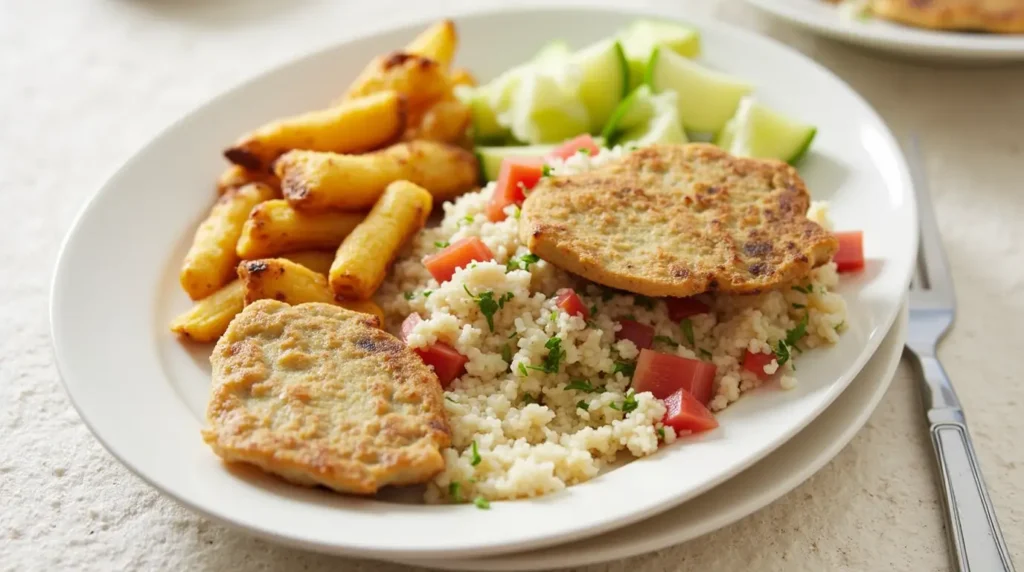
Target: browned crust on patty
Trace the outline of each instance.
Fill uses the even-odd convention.
[[[450,445],[450,429],[443,404],[443,393],[434,373],[397,338],[374,327],[375,318],[328,304],[315,303],[292,306],[273,300],[260,300],[244,308],[220,339],[211,357],[214,385],[207,411],[209,427],[203,431],[203,438],[225,461],[250,463],[300,485],[322,485],[345,493],[372,494],[385,485],[403,485],[425,482],[445,468],[440,450]]]
[[[828,261],[839,247],[835,237],[805,216],[811,199],[797,171],[783,162],[737,158],[710,144],[648,146],[586,173],[542,179],[526,200],[521,212],[520,236],[532,252],[555,265],[600,284],[645,295],[684,297],[712,290],[733,293],[755,293],[805,278],[813,268]]]
[[[1024,0],[871,0],[871,11],[880,17],[917,27],[946,30],[985,31],[999,33],[1024,33]]]

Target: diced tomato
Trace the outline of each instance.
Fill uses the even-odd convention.
[[[584,148],[590,155],[596,155],[601,151],[591,135],[587,134],[582,134],[564,143],[549,153],[549,157],[556,157],[562,159],[567,159]]]
[[[719,424],[711,412],[694,396],[683,389],[678,389],[663,400],[667,410],[663,418],[663,424],[673,427],[677,433],[695,433],[717,428]]]
[[[769,374],[765,373],[764,368],[774,360],[776,356],[771,353],[766,354],[762,353],[753,353],[747,350],[742,364],[743,369],[755,374],[762,380],[769,378]]]
[[[650,391],[657,398],[664,399],[679,389],[684,389],[695,397],[701,403],[708,403],[712,396],[716,367],[711,363],[658,352],[644,348],[639,354],[633,378],[633,387],[636,392]]]
[[[557,306],[570,315],[581,315],[585,321],[590,319],[590,313],[580,298],[572,288],[566,288],[558,291],[555,301]]]
[[[616,340],[627,339],[634,343],[639,350],[647,349],[652,346],[654,337],[654,327],[632,320],[626,319],[618,321],[622,328],[615,334]]]
[[[419,355],[425,364],[432,366],[441,386],[445,388],[455,379],[464,373],[468,358],[457,352],[454,348],[443,342],[437,342],[428,347],[413,349]]]
[[[544,159],[536,157],[508,157],[502,161],[492,197],[487,207],[487,218],[494,223],[507,219],[504,209],[511,204],[521,205],[525,199],[525,191],[533,188],[541,178],[543,171]]]
[[[439,252],[425,257],[423,262],[427,269],[438,282],[442,283],[450,280],[457,269],[466,267],[470,262],[477,261],[482,262],[494,260],[493,252],[477,237],[468,237],[451,244]]]
[[[857,271],[863,269],[865,265],[865,261],[863,251],[863,231],[845,231],[834,233],[839,242],[839,246],[838,250],[832,259],[837,265],[838,272],[848,272]]]
[[[694,298],[665,298],[669,318],[673,321],[677,322],[692,316],[709,312],[710,309],[708,305]]]
[[[412,313],[405,319],[401,325],[401,337],[403,341],[408,341],[408,337],[417,324],[421,322],[422,320],[418,313]]]

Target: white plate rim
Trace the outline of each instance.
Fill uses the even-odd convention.
[[[467,560],[452,560],[394,561],[402,564],[448,570],[484,570],[498,572],[518,570],[540,570],[593,565],[643,555],[687,542],[730,525],[760,510],[794,490],[835,458],[857,435],[878,407],[891,386],[902,357],[908,326],[909,309],[905,303],[897,320],[876,353],[851,385],[864,382],[864,375],[875,376],[869,369],[879,369],[874,388],[855,405],[848,406],[853,416],[852,421],[836,432],[828,443],[803,465],[784,475],[780,475],[769,487],[755,495],[743,498],[701,520],[676,523],[672,529],[671,513],[687,511],[690,504],[698,500],[706,503],[712,495],[729,502],[729,488],[739,486],[740,479],[758,473],[759,466],[769,461],[777,464],[782,456],[792,455],[800,437],[825,425],[832,427],[841,425],[827,418],[850,392],[845,392],[830,408],[790,441],[742,473],[698,497],[650,519],[636,523],[631,528],[645,530],[646,538],[629,537],[617,538],[623,528],[575,542],[534,551]],[[764,474],[757,474],[758,483],[764,483]]]
[[[1024,59],[1024,34],[1011,35],[1001,34],[976,34],[960,32],[930,30],[886,22],[867,23],[842,18],[837,7],[830,7],[835,16],[819,17],[802,9],[790,0],[745,0],[750,4],[763,11],[826,36],[852,43],[914,55],[954,57],[963,60],[1009,60]]]
[[[476,556],[509,552],[555,544],[592,535],[648,517],[696,495],[738,473],[790,438],[817,415],[810,416],[805,422],[778,436],[762,454],[753,456],[700,487],[695,487],[665,506],[656,506],[557,534],[536,534],[514,542],[503,542],[468,548],[417,548],[356,545],[289,536],[285,533],[249,523],[238,522],[234,518],[191,502],[158,476],[143,473],[129,460],[118,454],[109,441],[99,434],[83,410],[69,380],[69,371],[59,341],[64,337],[61,310],[69,287],[61,281],[61,269],[67,265],[67,253],[85,218],[91,214],[105,189],[111,186],[149,147],[159,142],[180,124],[202,109],[247,88],[261,78],[359,39],[417,25],[411,24],[372,30],[278,66],[214,98],[173,124],[130,159],[80,211],[62,245],[51,291],[51,327],[57,366],[69,396],[90,429],[110,452],[138,476],[180,503],[210,518],[245,528],[251,533],[280,542],[310,549],[374,557],[389,555],[410,558],[431,558],[459,556]],[[881,141],[892,153],[888,158],[892,161],[890,174],[898,180],[898,188],[910,189],[908,169],[898,146],[885,124],[864,100],[844,82],[826,69],[787,47],[738,28],[695,15],[666,10],[562,7],[558,6],[466,10],[452,17],[463,17],[549,10],[560,10],[587,13],[598,12],[636,16],[655,16],[683,18],[702,28],[717,28],[718,32],[784,52],[791,58],[797,58],[849,91],[848,95],[862,107],[867,119],[879,126]],[[859,357],[822,402],[818,414],[835,399],[874,352],[896,317],[898,303],[875,327]],[[916,227],[916,208],[911,195],[904,198]],[[909,282],[911,268],[907,267],[904,283]]]

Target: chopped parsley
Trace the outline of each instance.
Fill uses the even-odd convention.
[[[644,296],[636,295],[634,299],[635,304],[649,310],[653,309],[654,301],[650,298]]]
[[[552,322],[553,323],[557,321],[558,315],[558,314],[557,310],[552,310],[552,311],[549,316],[550,322]]]
[[[415,297],[415,293],[413,292],[408,291],[403,293],[404,298],[408,301],[413,299]]]
[[[459,221],[460,226],[463,223],[468,225],[473,223],[475,219],[472,215],[468,215]]]
[[[689,318],[684,318],[680,323],[681,329],[686,339],[691,346],[695,346],[695,339],[692,322]]]
[[[798,341],[806,335],[806,328],[808,324],[808,316],[805,314],[799,323],[792,329],[787,331],[785,342],[790,346],[795,346]]]
[[[590,149],[586,148],[581,148],[577,150],[577,153],[584,155],[588,155],[588,157],[591,153]]]
[[[658,335],[653,337],[653,341],[663,343],[669,345],[673,347],[678,347],[679,344],[672,339],[673,338],[666,336]]]
[[[425,298],[429,297],[432,293],[432,290],[425,290],[421,293],[424,297]]]
[[[613,373],[622,373],[625,377],[630,377],[634,374],[635,368],[635,364],[626,362],[616,362],[613,369]]]
[[[589,411],[589,405],[586,401],[582,400],[581,400],[577,402],[576,407],[585,411]]]
[[[598,312],[598,308],[597,304],[593,304],[589,309],[590,316],[594,316]]]
[[[594,387],[589,380],[579,379],[575,379],[566,385],[564,389],[582,391],[586,393],[594,393],[600,391],[599,389]]]
[[[503,360],[507,363],[511,364],[512,358],[512,353],[511,348],[508,343],[502,345],[501,351],[501,355]]]
[[[837,332],[839,332],[845,325],[845,321],[844,321],[834,326],[834,330]]]
[[[450,402],[455,403],[459,403],[448,395],[445,395],[445,399]]]
[[[622,411],[624,413],[628,413],[633,411],[638,408],[638,403],[636,400],[634,391],[630,390],[626,395],[621,405],[617,403],[612,402],[609,406],[613,409]]]
[[[790,358],[790,350],[785,341],[780,340],[777,347],[775,351],[776,359],[777,363],[781,366],[787,362]]]
[[[538,256],[532,253],[528,253],[521,256],[510,258],[506,265],[507,271],[517,270],[515,269],[529,270],[530,265],[536,263],[540,260]]]
[[[489,510],[490,504],[488,500],[482,496],[477,496],[473,502],[476,507],[483,510]]]
[[[546,177],[551,176],[552,172],[552,168],[549,165],[545,164],[542,167],[542,177]]]
[[[539,403],[539,399],[531,394],[530,393],[526,393],[523,398],[523,403],[526,404]]]
[[[514,331],[508,336],[507,340],[508,339],[514,339],[518,332]]]
[[[518,371],[520,375],[524,377],[528,376],[528,371],[526,366],[521,362],[519,362],[518,367]]]
[[[541,370],[547,373],[556,373],[559,369],[560,364],[562,359],[566,356],[566,352],[561,347],[561,339],[558,337],[551,337],[545,344],[545,348],[549,350],[547,355],[544,360]]]
[[[449,495],[452,500],[457,503],[462,501],[460,489],[460,484],[458,481],[454,481],[449,484],[448,491]]]
[[[471,444],[471,465],[476,466],[481,463],[482,459],[479,453],[477,444],[474,439]]]
[[[451,243],[447,241],[434,241],[434,246],[438,248],[443,248],[441,249],[448,247]]]
[[[698,351],[701,356],[709,360],[712,358],[712,353],[707,350],[706,350],[702,348],[698,349]]]
[[[802,286],[796,285],[798,286],[792,286],[792,289],[799,292],[807,294],[811,294],[813,291],[813,287],[809,285],[807,286]]]
[[[659,437],[663,442],[665,439],[665,432],[664,427],[661,427],[657,429],[657,433]]]
[[[794,303],[792,305],[793,308],[798,309],[802,309],[806,308],[806,306],[802,304]]]
[[[512,299],[514,295],[509,291],[497,299],[494,298],[494,293],[489,291],[476,295],[469,291],[468,286],[464,285],[464,289],[469,296],[476,302],[481,312],[484,316],[488,324],[490,331],[493,332],[494,328],[493,318],[495,313],[500,309],[504,307],[505,303]]]
[[[517,220],[519,220],[521,216],[521,210],[518,206],[514,206],[513,209],[513,218]]]

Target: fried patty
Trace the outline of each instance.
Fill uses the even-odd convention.
[[[386,485],[404,485],[425,482],[445,467],[440,449],[450,445],[450,429],[443,404],[443,393],[435,374],[398,339],[375,327],[377,318],[329,304],[313,303],[291,306],[275,300],[261,300],[247,306],[232,322],[211,356],[214,386],[207,411],[209,427],[203,431],[203,438],[225,461],[250,463],[294,483],[309,486],[322,485],[344,493],[371,494]]]
[[[734,157],[710,144],[656,145],[640,149],[585,173],[543,178],[528,196],[522,208],[519,235],[533,253],[555,265],[597,283],[643,295],[684,297],[708,291],[754,293],[803,279],[815,267],[828,261],[839,247],[835,237],[805,216],[810,202],[808,191],[795,169],[782,162]]]
[[[1003,33],[1024,33],[1024,0],[871,0],[870,6],[873,13],[881,17],[913,26],[934,29],[980,31]]]

